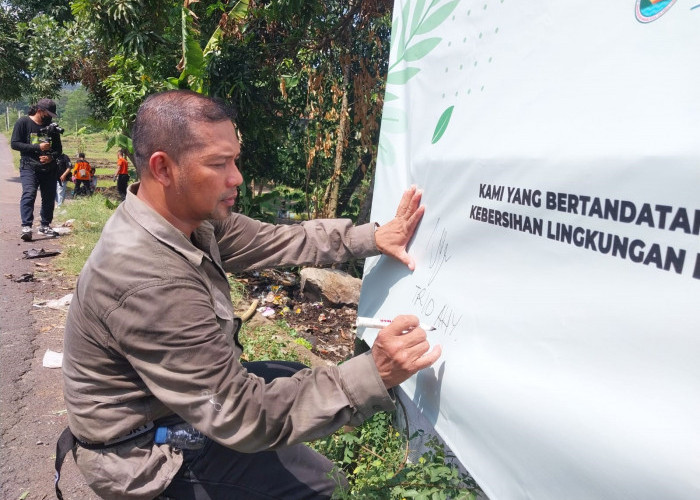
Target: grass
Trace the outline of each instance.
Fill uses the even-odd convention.
[[[74,220],[72,233],[61,238],[63,243],[63,252],[55,259],[55,265],[60,268],[66,273],[77,276],[96,244],[101,234],[103,226],[112,214],[113,210],[107,207],[106,198],[99,194],[88,197],[84,197],[74,200],[66,200],[62,207],[55,211],[55,221],[53,225],[57,226],[70,219]]]
[[[105,150],[109,136],[104,132],[94,132],[96,133],[83,134],[67,133],[62,136],[62,142],[64,153],[71,157],[71,159],[74,163],[82,144],[82,149],[85,153],[87,161],[97,166],[102,165],[111,165],[116,168],[117,148],[113,148],[108,151]],[[111,173],[114,174],[114,168]]]
[[[251,327],[247,324],[243,325],[239,334],[239,339],[241,343],[245,348],[241,360],[246,361],[279,360],[301,362],[307,364],[308,360],[303,358],[293,346],[296,343],[286,334],[289,327],[283,322],[279,322],[274,324],[261,326]]]

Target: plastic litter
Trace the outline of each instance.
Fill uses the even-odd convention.
[[[31,259],[47,257],[54,256],[61,253],[58,251],[46,251],[44,248],[38,249],[33,248],[22,252],[26,256],[22,258]]]
[[[34,303],[34,307],[43,308],[48,308],[55,309],[66,310],[70,304],[73,294],[71,293],[59,299],[41,301]]]
[[[57,352],[47,349],[43,357],[42,366],[48,368],[61,368],[62,364],[63,353]]]

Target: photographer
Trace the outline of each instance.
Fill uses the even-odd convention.
[[[38,188],[41,192],[41,224],[38,232],[47,236],[59,236],[50,226],[53,217],[56,188],[56,158],[63,153],[60,135],[63,130],[51,121],[56,117],[56,103],[50,99],[42,99],[29,109],[28,116],[21,117],[15,124],[11,139],[11,148],[20,151],[20,177],[23,190],[20,205],[22,229],[21,237],[23,241],[32,241],[32,226],[34,218],[34,206]]]

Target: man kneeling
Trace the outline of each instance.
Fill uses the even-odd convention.
[[[395,219],[380,227],[370,224],[354,227],[349,220],[315,220],[296,225],[276,226],[231,213],[242,177],[236,164],[241,150],[228,109],[219,102],[188,91],[171,91],[149,97],[140,107],[132,132],[135,161],[141,182],[130,186],[126,199],[105,226],[101,238],[81,272],[66,323],[63,368],[70,433],[64,432],[58,448],[73,449],[77,464],[94,492],[106,498],[230,498],[263,499],[328,498],[344,479],[330,474],[333,464],[301,443],[328,435],[345,424],[358,424],[376,412],[395,408],[387,391],[441,356],[439,346],[431,349],[415,316],[401,316],[380,332],[371,351],[337,366],[309,369],[301,365],[278,362],[240,363],[241,348],[237,335],[241,320],[234,315],[226,273],[276,266],[320,265],[383,253],[415,267],[405,248],[425,210],[415,186],[405,191]],[[185,421],[207,437],[202,448],[189,450],[154,440],[154,430]]]

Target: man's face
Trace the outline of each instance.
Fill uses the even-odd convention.
[[[41,124],[45,126],[50,124],[52,121],[52,117],[47,110],[39,109],[38,111],[40,114]]]
[[[174,172],[174,192],[176,196],[172,200],[171,209],[176,217],[196,227],[204,220],[213,219],[223,219],[229,216],[236,199],[238,186],[244,181],[236,163],[240,154],[240,147],[233,124],[227,121],[213,123],[199,123],[194,126],[194,145],[182,157]]]

